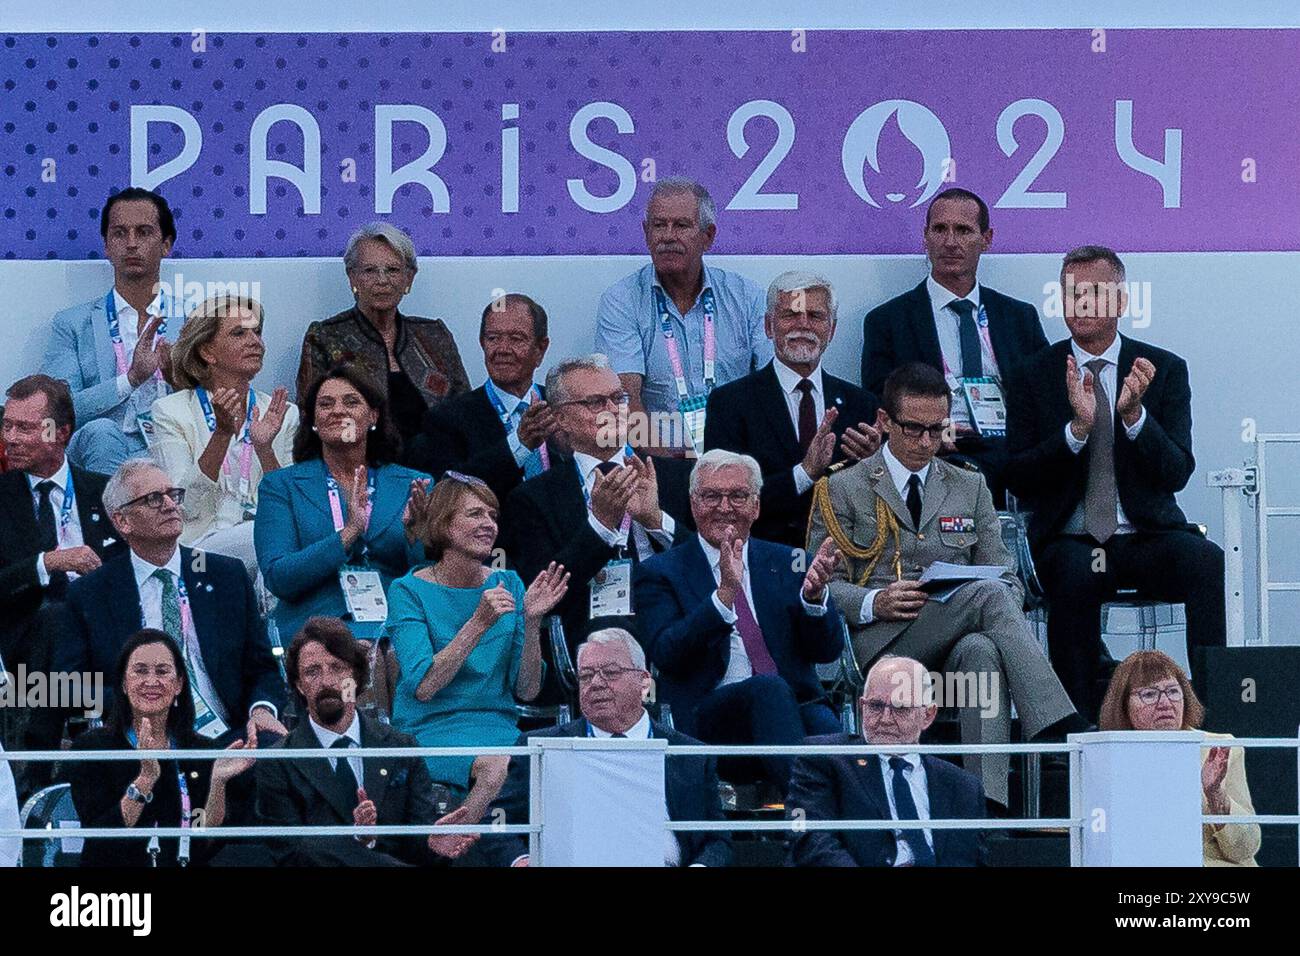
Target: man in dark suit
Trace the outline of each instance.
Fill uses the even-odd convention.
[[[944,372],[953,391],[952,415],[957,437],[943,453],[974,462],[986,476],[997,507],[1002,507],[1005,495],[1006,439],[996,427],[983,434],[973,427],[960,379],[995,378],[1005,391],[1016,367],[1048,345],[1035,307],[977,284],[976,277],[980,256],[991,246],[993,235],[986,203],[973,192],[953,187],[936,195],[928,207],[924,239],[931,274],[919,286],[871,310],[865,318],[862,363],[862,386],[878,395],[889,372],[906,363],[920,360]]]
[[[797,758],[786,803],[787,815],[796,820],[898,820],[985,819],[985,795],[977,777],[938,757],[904,753],[863,756],[810,756]],[[918,828],[891,830],[799,831],[791,844],[789,863],[799,866],[975,866],[984,863],[983,831]],[[862,737],[845,733],[809,738],[807,744],[880,745],[915,744],[938,712],[927,693],[930,674],[915,659],[886,656],[871,667],[861,701]]]
[[[437,817],[430,777],[423,757],[367,757],[367,748],[418,746],[413,738],[355,710],[356,689],[368,685],[368,652],[340,619],[312,616],[294,638],[286,655],[286,672],[306,716],[279,746],[295,749],[326,749],[348,757],[259,761],[257,767],[258,816],[263,824],[273,826],[434,825]],[[442,837],[287,837],[274,840],[275,856],[281,865],[326,866],[383,866],[438,864]],[[464,838],[451,838],[452,845]]]
[[[411,466],[438,477],[450,469],[483,479],[502,502],[523,480],[546,471],[558,450],[546,442],[556,428],[556,414],[545,402],[543,389],[532,379],[549,346],[547,312],[529,296],[511,292],[492,301],[482,312],[479,338],[489,379],[482,386],[434,405],[424,416],[422,431],[413,442],[407,460]]]
[[[652,684],[642,649],[628,631],[612,627],[594,633],[579,647],[577,662],[581,718],[562,726],[522,734],[515,746],[522,746],[535,737],[626,737],[632,739],[664,738],[672,746],[699,745],[694,739],[652,720],[642,704]],[[668,757],[665,761],[665,793],[667,817],[671,821],[722,820],[714,757],[692,756]],[[732,839],[724,832],[684,831],[666,833],[665,866],[724,866],[730,864]],[[508,778],[484,822],[500,821],[506,824],[529,823],[529,760],[512,758]],[[519,836],[491,837],[483,841],[482,853],[494,865],[528,865],[527,840]]]
[[[183,490],[170,487],[170,478],[149,460],[133,459],[123,464],[105,486],[103,505],[130,550],[70,585],[68,592],[69,632],[61,637],[55,653],[57,671],[112,671],[125,640],[145,626],[167,632],[181,648],[189,666],[198,734],[223,743],[239,737],[250,719],[269,740],[288,733],[278,719],[286,694],[247,573],[239,560],[178,546],[182,525]]]
[[[22,378],[8,389],[3,419],[3,438],[10,471],[0,476],[0,657],[12,673],[21,665],[29,673],[50,673],[56,637],[60,627],[60,609],[70,579],[96,570],[105,559],[124,550],[100,503],[107,477],[70,467],[65,451],[75,426],[74,403],[67,383],[40,374]],[[21,742],[25,749],[58,749],[65,709],[51,705],[29,708]],[[20,795],[27,796],[49,782],[52,763],[22,765],[17,781]]]
[[[804,546],[812,487],[834,462],[869,458],[879,448],[881,436],[876,424],[878,403],[874,395],[825,371],[820,362],[836,331],[836,303],[833,288],[825,277],[789,271],[777,277],[768,288],[765,331],[774,344],[775,358],[761,369],[714,390],[709,397],[705,425],[705,449],[719,448],[752,456],[763,470],[761,514],[753,530],[759,538],[796,547]]]
[[[836,660],[843,648],[840,615],[829,601],[827,583],[840,556],[834,541],[826,541],[809,564],[805,551],[752,538],[749,532],[759,514],[760,471],[751,457],[715,449],[698,459],[692,477],[691,503],[699,534],[670,551],[646,561],[637,571],[635,589],[648,657],[658,670],[658,699],[671,705],[677,727],[712,744],[796,744],[806,735],[838,730],[839,720],[827,704],[814,665]],[[790,757],[772,754],[761,758],[765,778],[784,788],[789,776]]]
[[[525,580],[531,580],[554,560],[571,573],[569,591],[554,611],[562,618],[571,652],[593,627],[619,625],[636,632],[640,609],[632,606],[629,569],[654,553],[670,547],[681,525],[691,527],[687,488],[690,461],[664,457],[632,458],[625,445],[626,403],[620,380],[601,355],[562,361],[547,373],[547,393],[558,422],[556,436],[567,452],[544,473],[523,483],[508,496],[501,515],[501,540],[507,559]],[[596,592],[593,598],[592,581],[598,577]]]
[[[1118,320],[1127,308],[1124,266],[1112,249],[1086,245],[1067,254],[1062,267],[1063,300],[1070,337],[1038,355],[1020,371],[1009,408],[1011,460],[1010,488],[1030,510],[1029,536],[1048,601],[1048,643],[1053,665],[1080,712],[1095,718],[1100,702],[1100,607],[1121,589],[1134,588],[1141,597],[1185,604],[1188,654],[1194,681],[1204,690],[1201,649],[1225,644],[1224,554],[1189,524],[1174,498],[1194,472],[1188,367],[1176,354],[1118,335]]]

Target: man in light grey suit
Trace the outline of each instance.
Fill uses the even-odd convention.
[[[829,533],[846,556],[829,585],[833,599],[849,623],[858,657],[864,668],[885,653],[913,658],[951,677],[937,683],[943,706],[958,706],[964,743],[1001,743],[1010,740],[1010,699],[1014,701],[1027,738],[1058,739],[1066,732],[1087,730],[1040,648],[1023,613],[1023,593],[1002,539],[998,517],[983,475],[935,458],[949,426],[950,393],[942,374],[924,363],[910,363],[895,370],[885,381],[880,420],[889,440],[875,455],[823,478],[814,493],[808,546],[816,549]],[[949,592],[928,593],[916,580],[933,562],[1004,567],[1000,578],[966,581]],[[987,796],[1005,806],[1008,798],[1008,756],[968,756],[963,764],[982,778]]]
[[[162,335],[167,331],[177,332],[185,315],[181,289],[166,295],[159,285],[161,260],[169,255],[176,236],[174,218],[165,200],[155,193],[132,186],[109,197],[101,213],[101,227],[106,257],[114,267],[114,288],[92,300],[56,313],[42,364],[42,372],[67,382],[72,392],[78,426],[67,448],[68,459],[77,467],[111,476],[122,462],[146,449],[140,416],[147,416],[154,400],[170,392],[170,344]]]

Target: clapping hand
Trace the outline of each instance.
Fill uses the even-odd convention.
[[[255,762],[254,758],[250,756],[240,756],[215,760],[212,772],[213,780],[227,781],[252,767]],[[245,751],[257,749],[256,724],[250,720],[247,730],[247,740],[235,740],[225,749],[229,751]]]
[[[1096,408],[1095,390],[1093,373],[1085,368],[1081,378],[1073,354],[1067,356],[1066,381],[1068,399],[1073,412],[1073,418],[1070,425],[1071,431],[1077,440],[1084,441],[1090,433],[1095,422]]]
[[[825,596],[825,591],[835,569],[843,556],[832,538],[827,537],[822,543],[805,575],[802,592],[803,599],[810,604],[820,604]]]
[[[247,396],[246,391],[222,387],[211,393],[211,402],[216,425],[215,432],[223,436],[232,437],[240,432],[246,411],[245,404]]]
[[[1126,426],[1131,427],[1136,424],[1141,414],[1141,401],[1156,372],[1154,365],[1146,358],[1137,358],[1122,384],[1116,406],[1116,410]]]
[[[638,473],[629,466],[612,471],[608,474],[598,472],[591,491],[590,508],[597,521],[612,532],[620,527],[632,497],[637,490]]]
[[[651,457],[640,458],[634,455],[627,460],[627,467],[631,469],[636,476],[634,489],[628,502],[627,510],[642,527],[653,530],[662,528],[662,513],[659,501],[656,470]]]
[[[286,387],[277,387],[272,395],[270,402],[265,411],[260,414],[255,409],[249,431],[251,440],[255,448],[269,448],[283,426],[288,404]]]
[[[459,858],[480,838],[478,833],[462,834],[430,835],[428,839],[429,849],[436,854],[451,859]],[[471,809],[467,803],[459,807],[435,821],[435,826],[468,825],[478,822],[471,817]]]
[[[808,476],[815,481],[824,473],[833,460],[837,438],[832,429],[833,424],[839,412],[834,408],[828,408],[812,440],[801,464]]]
[[[537,622],[555,607],[564,596],[567,591],[570,576],[561,565],[551,562],[547,568],[538,574],[526,590],[524,598],[524,608],[526,618]]]
[[[859,422],[857,426],[847,428],[841,438],[841,445],[847,457],[856,461],[863,460],[874,455],[880,446],[882,437],[880,429],[864,422]]]
[[[430,479],[414,479],[411,484],[406,505],[403,512],[402,521],[408,541],[414,542],[419,537],[420,529],[424,528],[426,522],[428,510],[428,491],[430,484]]]
[[[534,450],[553,434],[558,425],[558,420],[554,411],[544,400],[531,403],[520,418],[517,434],[520,443],[529,449]]]

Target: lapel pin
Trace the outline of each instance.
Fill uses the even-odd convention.
[[[843,401],[842,397],[837,396],[835,399],[835,404],[838,405],[842,405]]]
[[[214,587],[210,584],[206,584],[204,589],[208,592],[212,592]]]
[[[98,522],[100,519],[98,512],[92,512],[91,517],[92,522]]]
[[[860,758],[857,760],[857,764],[864,767],[868,765],[868,760],[865,758]]]
[[[380,776],[387,776],[388,774],[387,768],[380,768],[379,773]]]
[[[883,466],[878,466],[871,471],[871,479],[879,479],[885,474],[885,470]]]
[[[191,771],[190,775],[191,779],[197,779],[199,775],[197,771]]]

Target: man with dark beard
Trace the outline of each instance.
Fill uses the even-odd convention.
[[[429,775],[422,757],[365,757],[366,748],[416,746],[414,739],[356,711],[356,691],[368,685],[368,652],[341,620],[325,617],[309,618],[288,649],[286,664],[288,680],[308,716],[279,744],[290,749],[324,748],[340,752],[340,757],[258,761],[258,815],[265,826],[377,825],[434,825],[436,814]],[[284,837],[273,842],[280,865],[339,866],[395,866],[439,863],[439,854],[452,855],[463,851],[464,837]],[[452,813],[443,818],[444,823],[461,822]]]

